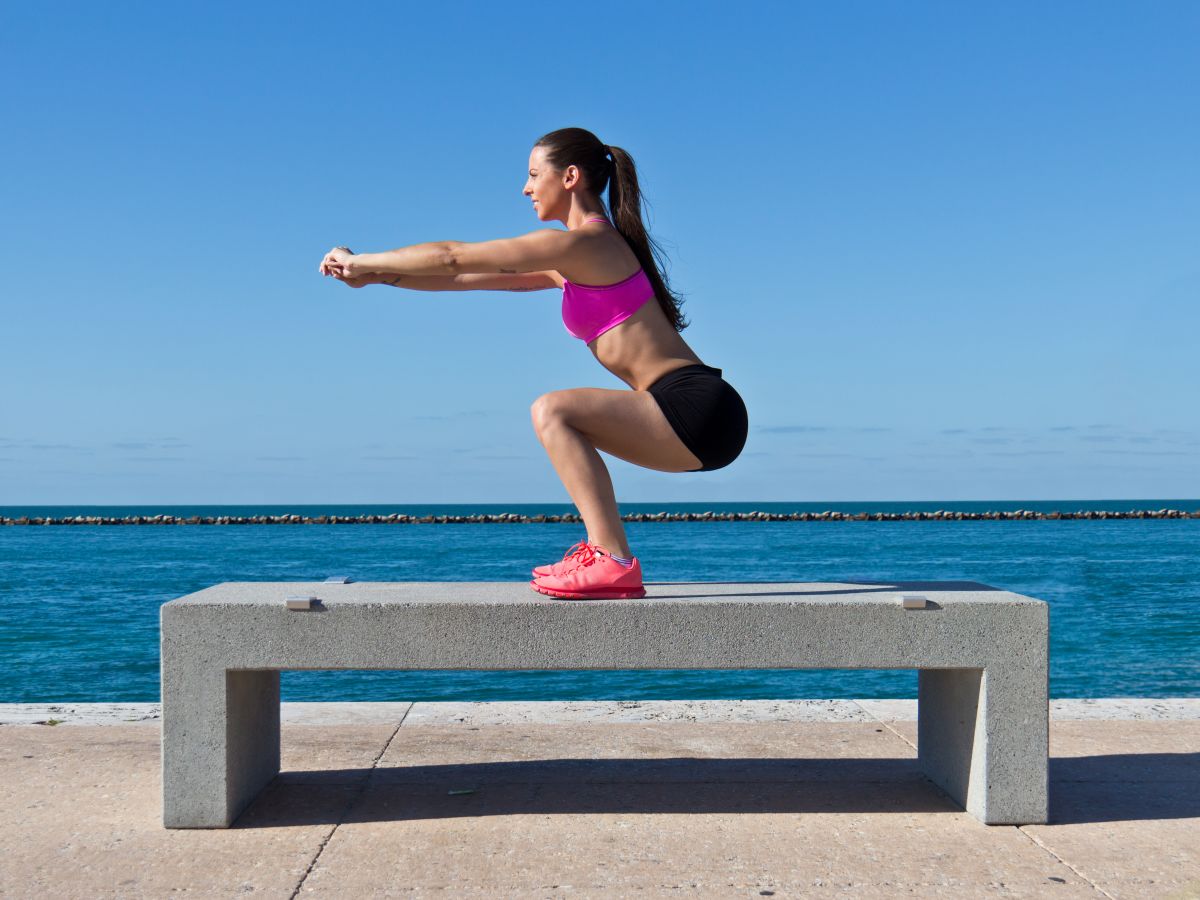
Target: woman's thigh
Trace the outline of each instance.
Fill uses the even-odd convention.
[[[654,396],[645,391],[591,388],[577,388],[549,392],[536,399],[531,410],[534,426],[540,435],[543,429],[557,421],[570,425],[584,435],[597,449],[637,465],[662,471],[678,472],[695,470],[703,464],[681,440],[667,420]]]

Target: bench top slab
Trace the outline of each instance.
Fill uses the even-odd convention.
[[[655,582],[647,585],[648,597],[634,600],[571,601],[541,595],[522,582],[404,582],[400,583],[228,582],[169,602],[161,606],[163,659],[167,662],[231,668],[558,668],[953,667],[984,667],[996,661],[1038,658],[1045,653],[1048,612],[1045,602],[974,582],[862,581],[846,582]],[[903,609],[901,593],[920,593],[929,600],[924,609]],[[287,597],[316,596],[320,602],[305,610],[287,609]]]
[[[898,605],[900,593],[924,594],[934,609],[951,605],[1044,605],[1043,601],[973,581],[854,581],[840,582],[646,582],[647,597],[632,600],[612,599],[574,602],[533,592],[527,582],[355,582],[344,584],[321,582],[225,582],[171,601],[164,606],[283,606],[286,596],[307,595],[318,597],[325,605],[492,605],[641,607],[668,604],[675,606],[694,604],[825,604],[888,607]]]

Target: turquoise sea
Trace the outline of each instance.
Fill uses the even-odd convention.
[[[627,533],[648,581],[976,580],[1050,603],[1052,697],[1200,697],[1200,518],[1166,520],[800,521],[626,522]],[[344,574],[361,581],[529,581],[531,566],[556,560],[586,532],[575,523],[409,524],[82,526],[12,526],[0,528],[0,702],[159,701],[159,608],[162,603],[220,581],[317,580]],[[917,677],[910,671],[747,671],[411,672],[283,672],[284,700],[463,700],[914,697]],[[368,506],[0,507],[0,516],[133,515],[376,515],[573,514],[572,504],[395,505]],[[999,510],[1200,509],[1200,500],[1144,500],[1003,502],[622,504],[622,513],[737,512]]]

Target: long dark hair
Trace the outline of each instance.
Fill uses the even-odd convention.
[[[672,326],[678,333],[690,324],[679,309],[683,301],[669,286],[662,263],[666,258],[660,246],[646,231],[641,214],[642,197],[633,158],[623,149],[616,146],[607,146],[593,133],[583,128],[569,127],[550,132],[539,138],[533,147],[546,147],[546,160],[559,171],[571,165],[577,166],[584,174],[588,185],[599,197],[607,184],[609,191],[608,207],[615,226],[635,254],[652,285],[657,299]]]

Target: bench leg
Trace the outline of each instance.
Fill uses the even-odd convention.
[[[279,771],[280,762],[280,678],[278,670],[238,670],[212,669],[198,672],[172,669],[164,664],[162,688],[162,757],[163,825],[169,828],[227,828]]]
[[[919,672],[918,703],[918,761],[926,775],[980,821],[989,824],[1034,824],[1048,821],[1048,700],[1045,670],[1036,666],[996,669],[926,669]]]

